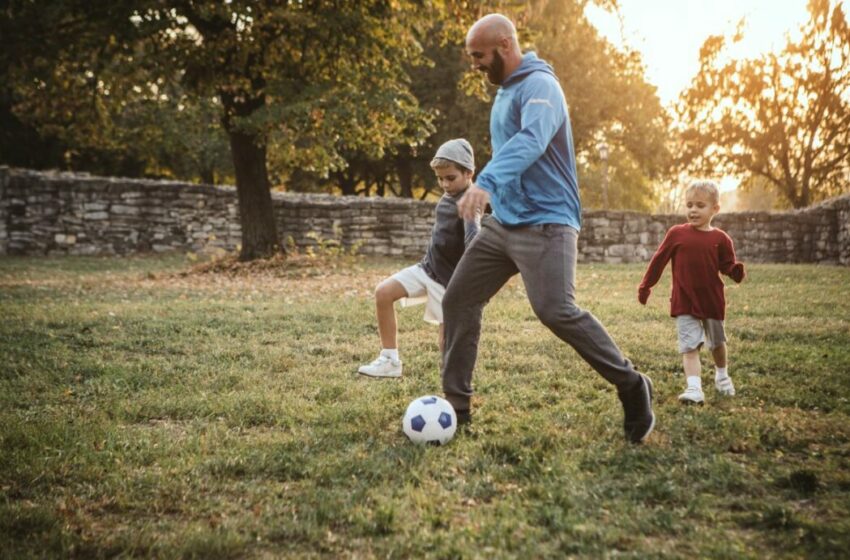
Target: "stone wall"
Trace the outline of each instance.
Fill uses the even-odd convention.
[[[159,252],[174,250],[200,252],[237,250],[242,239],[235,188],[150,180],[98,177],[81,174],[42,172],[0,167],[0,254],[29,255],[84,255],[125,254],[148,251]],[[329,243],[356,246],[360,254],[418,257],[427,247],[433,216],[433,203],[411,200],[280,193],[272,193],[281,242],[291,242],[301,250]]]
[[[235,188],[161,181],[97,177],[84,174],[41,172],[0,167],[0,255],[121,254],[150,251],[232,251],[238,249],[241,235]],[[285,193],[272,194],[281,241],[289,241],[301,249],[329,243],[357,248],[360,254],[419,258],[427,247],[433,216],[434,203],[390,198],[342,197]],[[803,210],[778,213],[747,213],[719,214],[714,223],[731,235],[741,259],[752,262],[828,263],[850,265],[850,196],[843,196]],[[579,241],[580,260],[587,262],[643,262],[650,257],[670,226],[683,221],[680,215],[655,215],[618,211],[586,211],[583,217],[583,229]]]
[[[805,209],[785,212],[760,212],[720,213],[711,223],[727,232],[734,241],[738,258],[751,262],[850,264],[850,194]],[[648,260],[663,238],[668,228],[684,221],[680,215],[649,215],[631,212],[611,211],[590,211],[584,213],[582,234],[579,239],[579,250],[584,260],[598,262],[630,262]]]

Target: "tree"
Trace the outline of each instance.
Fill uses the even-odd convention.
[[[850,169],[850,31],[841,3],[833,4],[828,0],[810,0],[808,8],[812,18],[801,27],[799,40],[789,39],[782,52],[766,54],[756,59],[724,60],[727,38],[714,35],[705,41],[700,54],[700,71],[680,100],[679,113],[683,123],[681,164],[694,170],[742,175],[748,184],[757,178],[765,179],[792,207],[799,208],[848,189],[846,175]],[[737,32],[731,42],[739,41],[743,36]]]
[[[588,0],[572,2],[548,2],[530,19],[531,39],[540,56],[552,64],[563,85],[569,108],[578,163],[583,204],[592,207],[604,207],[603,184],[607,184],[608,208],[624,208],[647,211],[652,208],[655,195],[651,182],[664,178],[671,163],[668,141],[669,117],[662,107],[655,88],[646,81],[640,54],[630,49],[619,50],[602,38],[583,14]],[[610,10],[616,10],[616,3],[600,1],[599,5]],[[607,160],[603,161],[598,147],[604,143],[607,147]]]
[[[652,207],[654,198],[651,182],[664,174],[669,166],[667,143],[668,119],[652,86],[646,83],[640,58],[634,51],[621,52],[602,39],[583,15],[587,2],[554,2],[539,0],[535,2],[515,2],[499,7],[517,21],[522,46],[538,49],[540,54],[554,65],[559,76],[565,82],[579,162],[583,201],[590,206],[602,206],[601,188],[603,175],[597,146],[604,137],[610,145],[610,207],[647,210]],[[468,138],[475,148],[477,168],[483,168],[490,156],[489,133],[489,110],[496,87],[488,85],[479,72],[472,71],[464,50],[466,25],[486,10],[480,5],[477,10],[469,9],[466,19],[437,21],[422,34],[420,39],[429,65],[417,68],[410,87],[420,107],[433,116],[432,124],[434,131],[423,144],[395,146],[382,160],[372,160],[354,152],[345,155],[348,166],[341,177],[334,177],[347,193],[370,193],[371,185],[384,176],[386,183],[400,185],[395,194],[410,196],[414,190],[425,197],[434,186],[433,174],[428,164],[433,153],[442,142],[459,135]],[[599,1],[606,9],[616,9],[616,3]],[[370,175],[367,171],[381,171]]]
[[[133,3],[114,2],[107,11],[87,3],[67,1],[51,3],[13,2],[5,12],[0,12],[0,31],[9,39],[0,58],[4,65],[0,105],[9,125],[9,140],[3,139],[3,161],[18,165],[80,169],[110,175],[167,177],[216,182],[233,176],[216,98],[194,96],[180,85],[180,74],[167,76],[140,63],[145,53],[136,28],[132,23]],[[26,141],[19,150],[20,139],[34,136],[48,149],[40,149],[36,141]]]
[[[90,94],[98,88],[98,77],[106,58],[103,53],[124,42],[120,26],[113,26],[113,9],[103,10],[99,17],[94,17],[98,8],[83,2],[41,3],[14,0],[6,3],[0,14],[0,34],[4,39],[0,55],[0,94],[4,122],[0,157],[6,163],[36,167],[70,167],[78,160],[85,160],[92,171],[111,170],[133,175],[140,172],[142,165],[132,154],[116,154],[106,146],[81,145],[75,141],[101,137],[100,120],[91,116],[97,115],[100,106]],[[78,116],[78,127],[65,126]],[[48,100],[48,106],[39,106],[35,100]],[[70,55],[86,51],[87,57]]]
[[[99,131],[120,128],[122,121],[112,109],[152,90],[162,101],[163,91],[175,86],[195,101],[200,115],[216,97],[221,125],[229,141],[238,194],[243,240],[240,259],[267,256],[279,248],[270,195],[269,162],[280,180],[296,167],[321,173],[345,167],[339,151],[356,148],[380,158],[391,146],[420,136],[427,121],[410,92],[405,68],[417,61],[421,50],[412,30],[433,17],[430,5],[411,0],[346,2],[307,0],[300,2],[253,1],[201,2],[190,0],[116,0],[105,7],[76,0],[57,2],[13,2],[1,15],[5,39],[16,45],[16,53],[3,58],[11,64],[21,100],[32,90],[43,90],[43,95],[33,97],[32,109],[45,109],[33,102],[52,97],[63,102],[62,110],[41,112],[65,115],[62,130],[77,129],[76,138],[88,133],[102,143],[112,137]],[[41,48],[28,37],[47,37],[49,49]],[[78,109],[85,109],[97,119],[74,119]],[[84,105],[105,103],[103,110],[92,111]]]
[[[361,148],[351,145],[337,148],[337,153],[343,158],[345,165],[337,166],[324,176],[314,173],[297,172],[287,185],[295,190],[313,190],[317,185],[325,190],[339,189],[342,194],[351,195],[390,194],[401,197],[426,197],[438,189],[429,163],[438,146],[450,138],[464,137],[470,140],[476,152],[476,163],[480,169],[487,160],[489,153],[489,100],[487,96],[471,95],[457,86],[470,68],[464,49],[465,25],[441,19],[416,29],[415,39],[422,47],[422,63],[409,64],[405,71],[411,76],[409,89],[424,117],[422,122],[417,122],[381,154],[376,154],[368,144]],[[472,16],[465,11],[462,23]]]
[[[786,201],[780,199],[776,190],[772,188],[768,181],[762,177],[756,176],[747,184],[743,184],[729,194],[734,196],[734,201],[726,200],[725,193],[721,202],[725,211],[750,212],[760,212],[787,209],[787,204],[782,204]]]
[[[490,99],[488,95],[483,95],[484,90],[464,90],[464,79],[470,69],[469,59],[465,53],[465,29],[445,22],[439,22],[422,37],[424,56],[431,62],[429,66],[416,72],[417,79],[413,83],[411,89],[422,107],[433,114],[433,132],[424,143],[417,147],[408,160],[411,180],[421,191],[423,198],[431,192],[442,193],[436,183],[430,164],[433,155],[441,144],[453,138],[463,137],[469,140],[474,149],[477,169],[481,170],[490,158],[489,127]],[[479,75],[474,76],[480,88],[484,82]]]
[[[318,0],[292,3],[266,2],[197,3],[185,0],[166,8],[157,6],[138,12],[140,28],[149,27],[157,49],[186,72],[186,83],[200,94],[213,91],[221,101],[224,127],[230,139],[239,198],[243,235],[242,260],[265,256],[277,249],[277,237],[270,198],[266,150],[274,148],[282,165],[319,169],[342,165],[337,150],[349,146],[367,147],[378,155],[407,130],[409,122],[420,117],[418,108],[407,90],[403,66],[419,56],[418,46],[410,33],[424,13],[413,2],[399,1],[327,2]],[[162,28],[159,21],[169,22]]]

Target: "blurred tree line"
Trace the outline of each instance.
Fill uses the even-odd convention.
[[[271,212],[269,188],[419,198],[439,194],[428,163],[438,144],[463,135],[475,145],[479,169],[489,158],[489,107],[492,90],[471,69],[462,49],[467,25],[490,10],[502,11],[519,21],[523,45],[551,61],[562,80],[571,110],[579,162],[584,169],[583,193],[589,206],[601,204],[598,143],[605,137],[610,148],[611,207],[652,208],[650,182],[665,171],[667,118],[636,54],[618,51],[600,37],[584,16],[585,1],[496,2],[389,0],[277,2],[271,1],[115,0],[105,4],[78,0],[10,0],[0,14],[0,31],[4,38],[0,90],[0,157],[4,163],[27,167],[84,170],[107,175],[167,177],[206,182],[235,182],[239,193],[244,259],[270,253],[278,245]],[[601,0],[597,3],[614,10],[616,2]]]
[[[760,177],[796,206],[838,191],[847,148],[847,27],[843,12],[826,0],[812,0],[813,20],[802,43],[788,45],[786,53],[758,61],[721,64],[722,39],[710,38],[702,50],[702,70],[683,97],[675,126],[647,79],[638,53],[616,48],[599,35],[583,14],[589,1],[614,12],[617,0],[335,0],[114,0],[104,3],[81,0],[7,0],[0,10],[0,74],[0,162],[23,167],[83,170],[106,175],[162,177],[237,185],[243,234],[242,259],[266,255],[279,248],[271,210],[270,189],[424,198],[440,194],[428,164],[438,144],[463,135],[475,146],[479,170],[489,158],[489,106],[494,89],[472,70],[462,48],[468,24],[489,11],[503,12],[517,21],[521,43],[551,63],[562,82],[570,109],[585,207],[655,210],[661,198],[658,187],[675,189],[681,173],[734,173],[751,180]],[[821,70],[805,70],[807,61],[816,50]],[[786,83],[785,75],[796,78],[788,94],[778,86]]]
[[[850,191],[850,29],[842,1],[808,0],[809,18],[794,35],[789,35],[782,51],[766,53],[754,59],[734,59],[727,50],[746,36],[743,24],[732,37],[712,36],[706,40],[700,52],[700,70],[678,103],[677,167],[694,173],[735,174],[742,178],[741,197],[747,208],[759,199],[763,202],[772,198],[778,206],[801,208],[826,198]]]

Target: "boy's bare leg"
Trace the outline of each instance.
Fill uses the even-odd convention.
[[[375,288],[376,314],[381,344],[381,351],[377,359],[370,363],[358,367],[358,373],[375,378],[397,378],[402,376],[402,366],[397,347],[397,324],[394,305],[396,301],[408,295],[402,284],[393,278],[386,278]]]
[[[699,348],[682,354],[683,360],[683,366],[686,377],[701,377],[701,364],[699,354]]]
[[[715,386],[718,393],[728,396],[734,396],[736,392],[734,385],[727,371],[727,348],[724,342],[712,350],[712,354],[715,362]]]
[[[393,349],[397,348],[397,323],[394,303],[408,295],[401,283],[391,278],[387,278],[380,283],[375,289],[376,314],[381,345],[383,349]]]
[[[714,361],[716,367],[721,368],[725,368],[727,365],[727,348],[725,343],[723,343],[718,346],[712,350],[712,354]]]
[[[683,360],[683,365],[686,377],[687,386],[685,392],[679,395],[679,402],[689,403],[700,404],[704,402],[704,395],[701,385],[701,364],[699,354],[699,348],[682,354]]]

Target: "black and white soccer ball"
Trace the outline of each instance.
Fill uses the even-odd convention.
[[[403,431],[413,443],[418,444],[444,445],[450,441],[454,435],[457,427],[457,419],[456,414],[451,404],[443,398],[431,395],[427,395],[413,400],[408,406],[403,419]]]

